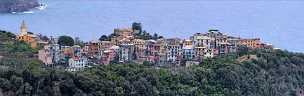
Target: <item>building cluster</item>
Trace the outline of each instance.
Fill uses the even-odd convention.
[[[112,35],[109,39],[102,41],[92,41],[85,43],[82,47],[78,45],[70,46],[59,46],[57,38],[51,38],[48,44],[44,46],[44,48],[39,51],[39,59],[45,63],[45,64],[50,66],[58,64],[64,64],[68,67],[66,69],[70,71],[76,71],[81,69],[87,67],[92,64],[103,64],[105,65],[113,63],[137,63],[141,64],[144,62],[148,62],[157,66],[189,66],[194,64],[198,64],[206,58],[210,58],[221,55],[237,52],[240,46],[246,46],[253,49],[262,48],[272,48],[272,46],[264,43],[258,38],[254,39],[242,39],[244,38],[230,36],[222,33],[217,30],[210,30],[204,33],[197,33],[193,35],[188,39],[171,38],[167,39],[166,38],[154,39],[140,39],[138,34],[142,33],[141,24],[137,22],[137,26],[132,26],[132,28],[119,28],[115,29]]]
[[[33,48],[37,48],[39,46],[43,46],[47,44],[47,42],[42,40],[36,35],[31,32],[29,32],[27,27],[25,23],[25,21],[23,21],[20,28],[20,34],[18,35],[16,39],[20,41],[23,41],[27,43]]]

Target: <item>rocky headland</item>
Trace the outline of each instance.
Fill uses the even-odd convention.
[[[0,0],[0,13],[5,13],[20,12],[28,11],[36,7],[40,6],[39,2],[37,1],[39,0]]]

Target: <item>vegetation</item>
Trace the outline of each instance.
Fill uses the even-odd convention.
[[[145,31],[141,32],[135,34],[135,38],[139,39],[148,40],[152,39],[155,40],[163,38],[163,36],[159,36],[159,35],[155,33],[152,35],[149,33]]]
[[[132,30],[137,30],[134,35],[135,38],[138,39],[148,40],[152,39],[155,40],[163,38],[163,36],[159,36],[159,35],[155,33],[152,35],[148,32],[146,32],[146,31],[142,29],[141,23],[136,23],[135,21],[132,25]],[[101,41],[110,41],[111,39],[112,38],[118,35],[113,33],[108,36],[106,35],[102,35],[99,39]]]
[[[132,29],[135,30],[139,30],[137,31],[142,32],[142,27],[141,23],[133,22],[132,25]]]
[[[95,66],[80,72],[73,73],[57,70],[43,70],[38,63],[30,63],[21,69],[17,70],[8,70],[0,73],[0,88],[5,96],[25,95],[62,96],[94,96],[117,95],[122,96],[134,95],[153,96],[157,95],[164,96],[174,96],[178,95],[195,96],[279,96],[290,96],[295,95],[297,91],[303,89],[304,76],[303,74],[304,54],[292,53],[280,50],[268,52],[264,50],[260,50],[253,53],[259,56],[259,60],[253,60],[237,63],[238,56],[233,54],[226,56],[210,59],[200,65],[187,68],[183,67],[170,69],[166,68],[156,68],[148,65],[126,64],[116,64]]]
[[[74,44],[74,39],[72,37],[68,36],[60,36],[58,40],[58,44],[62,46],[73,46]]]
[[[34,53],[37,53],[37,49],[32,49],[29,45],[24,42],[15,40],[16,36],[16,35],[10,32],[4,31],[0,31],[0,56],[13,57],[17,55],[20,56],[26,55],[29,56],[33,56]]]
[[[196,66],[188,67],[160,68],[154,67],[147,62],[143,65],[133,64],[122,64],[100,65],[77,72],[68,72],[61,70],[44,68],[39,61],[22,56],[0,59],[0,95],[9,96],[135,96],[190,96],[295,96],[298,91],[304,89],[304,54],[300,53],[292,53],[287,51],[277,50],[265,50],[261,49],[257,50],[247,50],[245,47],[243,51],[235,54],[230,54],[214,58],[208,58],[201,64]],[[240,58],[246,56],[250,57],[252,54],[258,58],[250,58],[240,61]],[[18,53],[23,54],[23,51]]]
[[[110,36],[108,37],[107,35],[103,35],[98,39],[101,41],[110,41],[111,40]]]
[[[85,45],[84,41],[80,40],[79,36],[78,38],[77,36],[74,41],[75,41],[75,45],[80,45],[78,46],[84,47]]]
[[[16,35],[10,32],[0,30],[0,38],[1,42],[3,42],[11,40],[17,37],[16,36]]]

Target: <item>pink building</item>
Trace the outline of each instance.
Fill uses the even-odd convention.
[[[159,61],[160,59],[160,55],[159,54],[161,45],[156,42],[157,41],[152,40],[148,40],[146,43],[146,51],[147,61],[155,63]]]
[[[46,48],[45,49],[39,50],[38,56],[39,60],[41,60],[44,64],[49,65],[53,64],[52,58],[53,59],[51,55],[50,50],[49,50]],[[45,46],[47,47],[49,46]]]
[[[119,47],[117,46],[112,46],[111,48],[102,52],[102,55],[100,61],[101,64],[105,64],[106,65],[111,63],[111,61],[113,61],[117,55],[117,54]]]
[[[87,55],[92,58],[95,57],[97,57],[99,53],[99,45],[97,41],[93,41],[89,42],[86,46],[87,46]]]

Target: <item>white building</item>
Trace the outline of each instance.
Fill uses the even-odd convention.
[[[237,52],[238,48],[239,40],[240,42],[240,37],[234,37],[230,36],[229,35],[228,40],[229,46],[228,44],[229,53],[233,53]]]
[[[182,48],[183,52],[183,59],[188,61],[189,60],[193,60],[195,57],[195,51],[193,46],[189,45],[190,46],[183,46],[183,50]]]
[[[132,61],[134,57],[134,44],[122,44],[120,45],[119,46],[119,62],[125,62]]]
[[[207,36],[204,34],[200,33],[196,33],[195,35],[191,37],[191,41],[192,40],[195,47],[201,47],[210,48],[211,46],[211,38]]]
[[[178,64],[181,62],[179,62],[182,57],[182,49],[181,40],[179,39],[167,39],[166,42],[166,54],[167,62],[169,62]]]
[[[68,62],[68,68],[65,70],[70,71],[78,71],[86,67],[88,67],[88,59],[84,57],[72,57],[74,58],[70,58]]]

